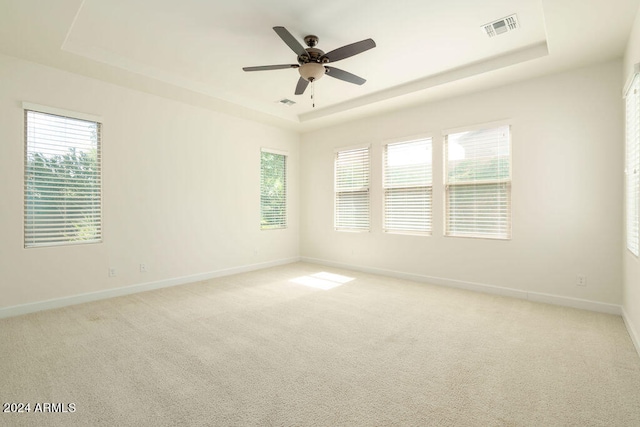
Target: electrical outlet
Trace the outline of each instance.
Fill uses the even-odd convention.
[[[108,272],[108,276],[111,277],[116,277],[117,273],[116,268],[110,267]]]
[[[585,287],[587,283],[587,279],[586,275],[577,275],[577,278],[576,285],[579,286]]]
[[[147,268],[146,264],[142,263],[139,266],[140,272],[142,273],[146,273],[148,271]]]

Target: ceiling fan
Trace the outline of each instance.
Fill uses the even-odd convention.
[[[288,64],[248,67],[244,67],[243,71],[259,71],[297,68],[301,76],[298,81],[295,91],[296,96],[303,94],[310,82],[314,82],[326,74],[332,77],[354,84],[362,85],[366,80],[351,73],[325,64],[336,62],[363,52],[376,46],[375,42],[370,38],[338,48],[327,53],[315,47],[319,39],[314,35],[308,35],[303,40],[308,47],[304,48],[286,28],[278,26],[272,28],[280,37],[297,55],[297,64]]]

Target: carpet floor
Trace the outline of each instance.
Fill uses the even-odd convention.
[[[609,315],[297,262],[289,265],[0,320],[0,403],[30,403],[29,413],[0,413],[0,425],[15,426],[152,426],[178,425],[217,426],[640,426],[640,361],[620,316]]]

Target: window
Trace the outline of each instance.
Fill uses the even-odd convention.
[[[511,179],[510,130],[509,125],[448,134],[445,139],[445,235],[449,236],[506,239],[511,238]]]
[[[432,140],[430,138],[404,142],[390,143],[385,145],[383,154],[384,170],[383,180],[384,194],[384,212],[383,228],[385,232],[414,233],[431,234],[432,188]]]
[[[345,231],[368,231],[370,226],[369,189],[370,151],[369,147],[365,147],[335,152],[335,229]]]
[[[25,132],[24,231],[25,247],[33,247],[102,242],[101,190],[101,124],[97,122],[73,117],[69,114],[59,115],[38,111],[25,105]]]
[[[287,155],[273,150],[261,149],[261,197],[260,201],[261,217],[261,230],[286,228],[287,224],[287,196],[286,181]]]
[[[625,150],[626,204],[626,235],[627,247],[634,255],[638,256],[639,252],[639,201],[640,181],[639,177],[640,169],[640,92],[639,74],[635,74],[631,84],[626,94],[626,138]]]

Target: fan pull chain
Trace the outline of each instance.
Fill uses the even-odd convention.
[[[314,81],[311,81],[311,92],[312,108],[315,108],[314,91]]]

